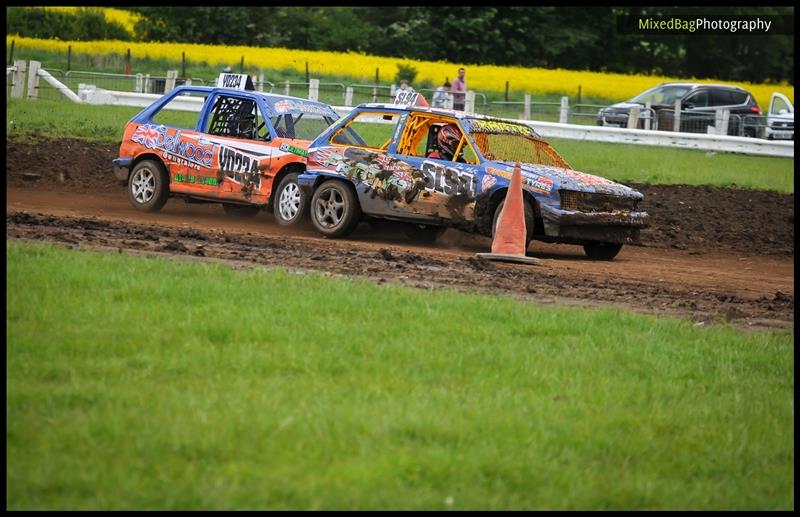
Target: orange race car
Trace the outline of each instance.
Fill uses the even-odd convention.
[[[255,215],[263,208],[272,208],[278,224],[290,224],[302,217],[302,193],[297,184],[297,176],[305,170],[308,144],[340,117],[329,105],[309,100],[254,91],[249,76],[223,73],[219,81],[220,87],[181,86],[168,93],[131,119],[126,125],[118,159],[113,160],[113,173],[127,188],[130,201],[139,210],[156,211],[163,207],[169,197],[180,196],[191,202],[221,202],[226,212],[239,215]]]

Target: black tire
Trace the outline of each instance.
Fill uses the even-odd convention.
[[[315,229],[325,236],[331,238],[338,238],[346,236],[352,232],[357,226],[361,216],[361,209],[355,194],[350,187],[341,181],[329,180],[323,183],[315,190],[310,203],[310,217]]]
[[[162,164],[154,160],[142,160],[132,169],[129,179],[127,188],[129,200],[138,211],[153,212],[160,210],[167,201],[169,194],[169,178]]]
[[[609,261],[614,259],[620,251],[623,245],[616,243],[610,243],[594,242],[584,244],[584,251],[588,257],[594,260],[600,260]]]
[[[535,226],[535,219],[533,209],[530,204],[523,197],[523,201],[525,216],[526,232],[525,249],[527,250],[532,240]],[[504,199],[496,208],[493,218],[492,225],[492,238],[494,238],[495,230],[500,213],[504,204]]]
[[[278,224],[286,226],[295,224],[303,219],[307,213],[308,205],[307,195],[299,186],[297,181],[298,173],[290,173],[284,177],[281,181],[272,197],[273,210],[274,218]]]
[[[261,207],[257,205],[241,205],[229,203],[223,203],[223,209],[227,215],[231,215],[237,217],[254,217],[261,211]]]
[[[444,233],[446,229],[445,227],[430,225],[423,225],[410,223],[405,225],[404,231],[407,237],[414,242],[422,244],[431,245],[435,244],[436,240]]]

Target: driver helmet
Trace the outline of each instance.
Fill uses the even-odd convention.
[[[451,157],[454,156],[456,150],[461,139],[461,132],[455,124],[451,123],[443,126],[440,129],[437,136],[437,142],[440,150]]]

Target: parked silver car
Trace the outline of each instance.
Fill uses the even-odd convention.
[[[793,105],[787,97],[780,93],[775,92],[772,95],[767,116],[767,124],[765,130],[765,137],[770,140],[775,139],[794,139],[794,112]]]
[[[634,97],[628,101],[617,103],[599,110],[597,118],[597,125],[606,126],[627,127],[630,110],[636,105],[641,109],[637,127],[644,128],[644,122],[649,115],[651,119],[651,128],[671,131],[673,127],[674,110],[676,101],[680,100],[681,106],[680,130],[684,132],[706,133],[709,127],[715,124],[717,112],[724,109],[728,110],[731,116],[728,126],[728,135],[759,136],[761,128],[760,120],[761,110],[752,94],[746,90],[733,86],[718,84],[684,83],[662,83]],[[648,113],[645,109],[648,103],[654,113]]]

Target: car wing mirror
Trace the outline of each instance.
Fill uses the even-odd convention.
[[[688,103],[684,103],[683,106],[684,109],[694,109],[695,105],[693,103],[687,102]]]

